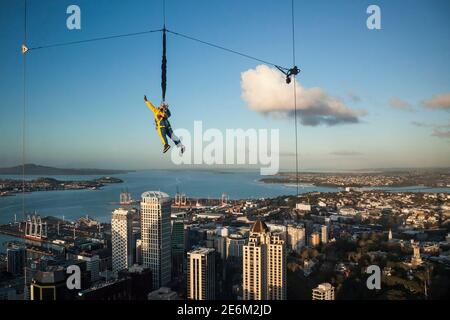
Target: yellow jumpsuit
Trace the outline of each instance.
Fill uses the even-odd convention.
[[[159,108],[155,107],[151,102],[147,100],[146,103],[150,110],[153,112],[156,125],[158,134],[160,138],[163,145],[164,146],[168,144],[167,137],[168,136],[173,140],[176,145],[180,144],[180,140],[173,132],[169,120],[168,122],[168,117],[170,117],[170,112],[167,108],[165,112]]]

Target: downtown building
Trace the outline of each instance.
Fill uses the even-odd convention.
[[[328,242],[328,229],[327,225],[322,225],[321,228],[321,243],[323,244],[327,244]]]
[[[248,244],[243,247],[243,300],[286,300],[286,259],[285,244],[279,235],[270,233],[269,229],[265,223],[261,221],[257,221],[251,229]]]
[[[151,270],[153,279],[153,289],[157,289],[166,285],[171,281],[171,201],[169,195],[165,193],[157,191],[146,191],[141,196],[141,252],[143,265]]]
[[[171,244],[172,266],[172,279],[178,279],[178,281],[184,280],[185,260],[185,236],[184,223],[183,219],[176,219],[172,220],[171,239]]]
[[[7,271],[12,274],[15,275],[19,275],[24,274],[24,269],[26,265],[26,250],[22,248],[16,247],[18,248],[8,248],[6,253],[7,259]]]
[[[123,209],[117,209],[113,211],[111,223],[112,245],[112,268],[114,273],[116,274],[120,271],[129,268],[133,263],[133,254],[134,246],[132,242],[133,235],[132,232],[132,215],[130,211]]]
[[[305,229],[302,225],[298,225],[288,224],[286,230],[287,246],[289,250],[297,253],[300,253],[302,249],[305,245],[306,239],[306,234]]]
[[[215,300],[215,256],[216,252],[215,249],[209,248],[199,248],[188,252],[187,297],[191,300]]]
[[[333,286],[329,283],[322,283],[312,290],[312,300],[335,300],[335,291]]]

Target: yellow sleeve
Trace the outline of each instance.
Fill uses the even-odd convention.
[[[148,100],[146,101],[145,102],[149,108],[153,113],[156,113],[157,112],[157,108],[149,101]]]

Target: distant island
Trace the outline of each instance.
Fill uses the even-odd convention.
[[[64,190],[75,190],[86,189],[97,190],[106,185],[107,184],[122,183],[123,180],[113,177],[105,176],[97,179],[81,181],[76,181],[68,180],[62,181],[52,178],[42,177],[32,180],[26,180],[23,188],[22,180],[16,179],[0,179],[0,197],[5,196],[10,196],[14,194],[19,193],[25,190],[25,192],[47,191]]]
[[[33,164],[25,164],[25,174],[30,175],[106,175],[121,174],[131,172],[127,170],[98,169],[74,169],[58,168]],[[21,175],[23,171],[23,167],[21,165],[17,166],[4,168],[0,168],[0,175]]]

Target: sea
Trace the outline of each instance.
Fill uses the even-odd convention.
[[[178,192],[185,193],[188,198],[221,198],[222,194],[226,194],[230,199],[256,199],[274,197],[282,195],[292,195],[296,193],[296,186],[287,184],[267,184],[259,181],[262,177],[258,171],[173,170],[149,170],[147,171],[135,171],[123,174],[111,175],[123,180],[123,183],[107,185],[97,190],[86,189],[80,190],[40,191],[25,194],[25,210],[31,213],[35,212],[43,216],[53,216],[70,220],[75,220],[86,215],[101,222],[106,222],[110,221],[112,211],[119,206],[119,197],[121,192],[126,189],[131,193],[133,199],[140,199],[142,193],[146,191],[162,191],[168,193],[172,198]],[[17,194],[13,196],[0,197],[0,224],[12,223],[15,217],[20,220],[23,216],[22,209],[22,194]],[[387,191],[400,192],[439,192],[450,193],[450,188],[429,188],[413,186],[397,188],[375,188]],[[308,184],[301,184],[299,193],[320,192],[335,192],[342,189],[333,187],[320,187]],[[96,175],[66,176],[49,176],[59,180],[89,180],[101,177]],[[15,239],[0,234],[0,253],[3,242]],[[0,178],[8,178],[21,179],[21,176],[13,175],[0,175]],[[34,179],[40,176],[27,175],[26,179]]]

